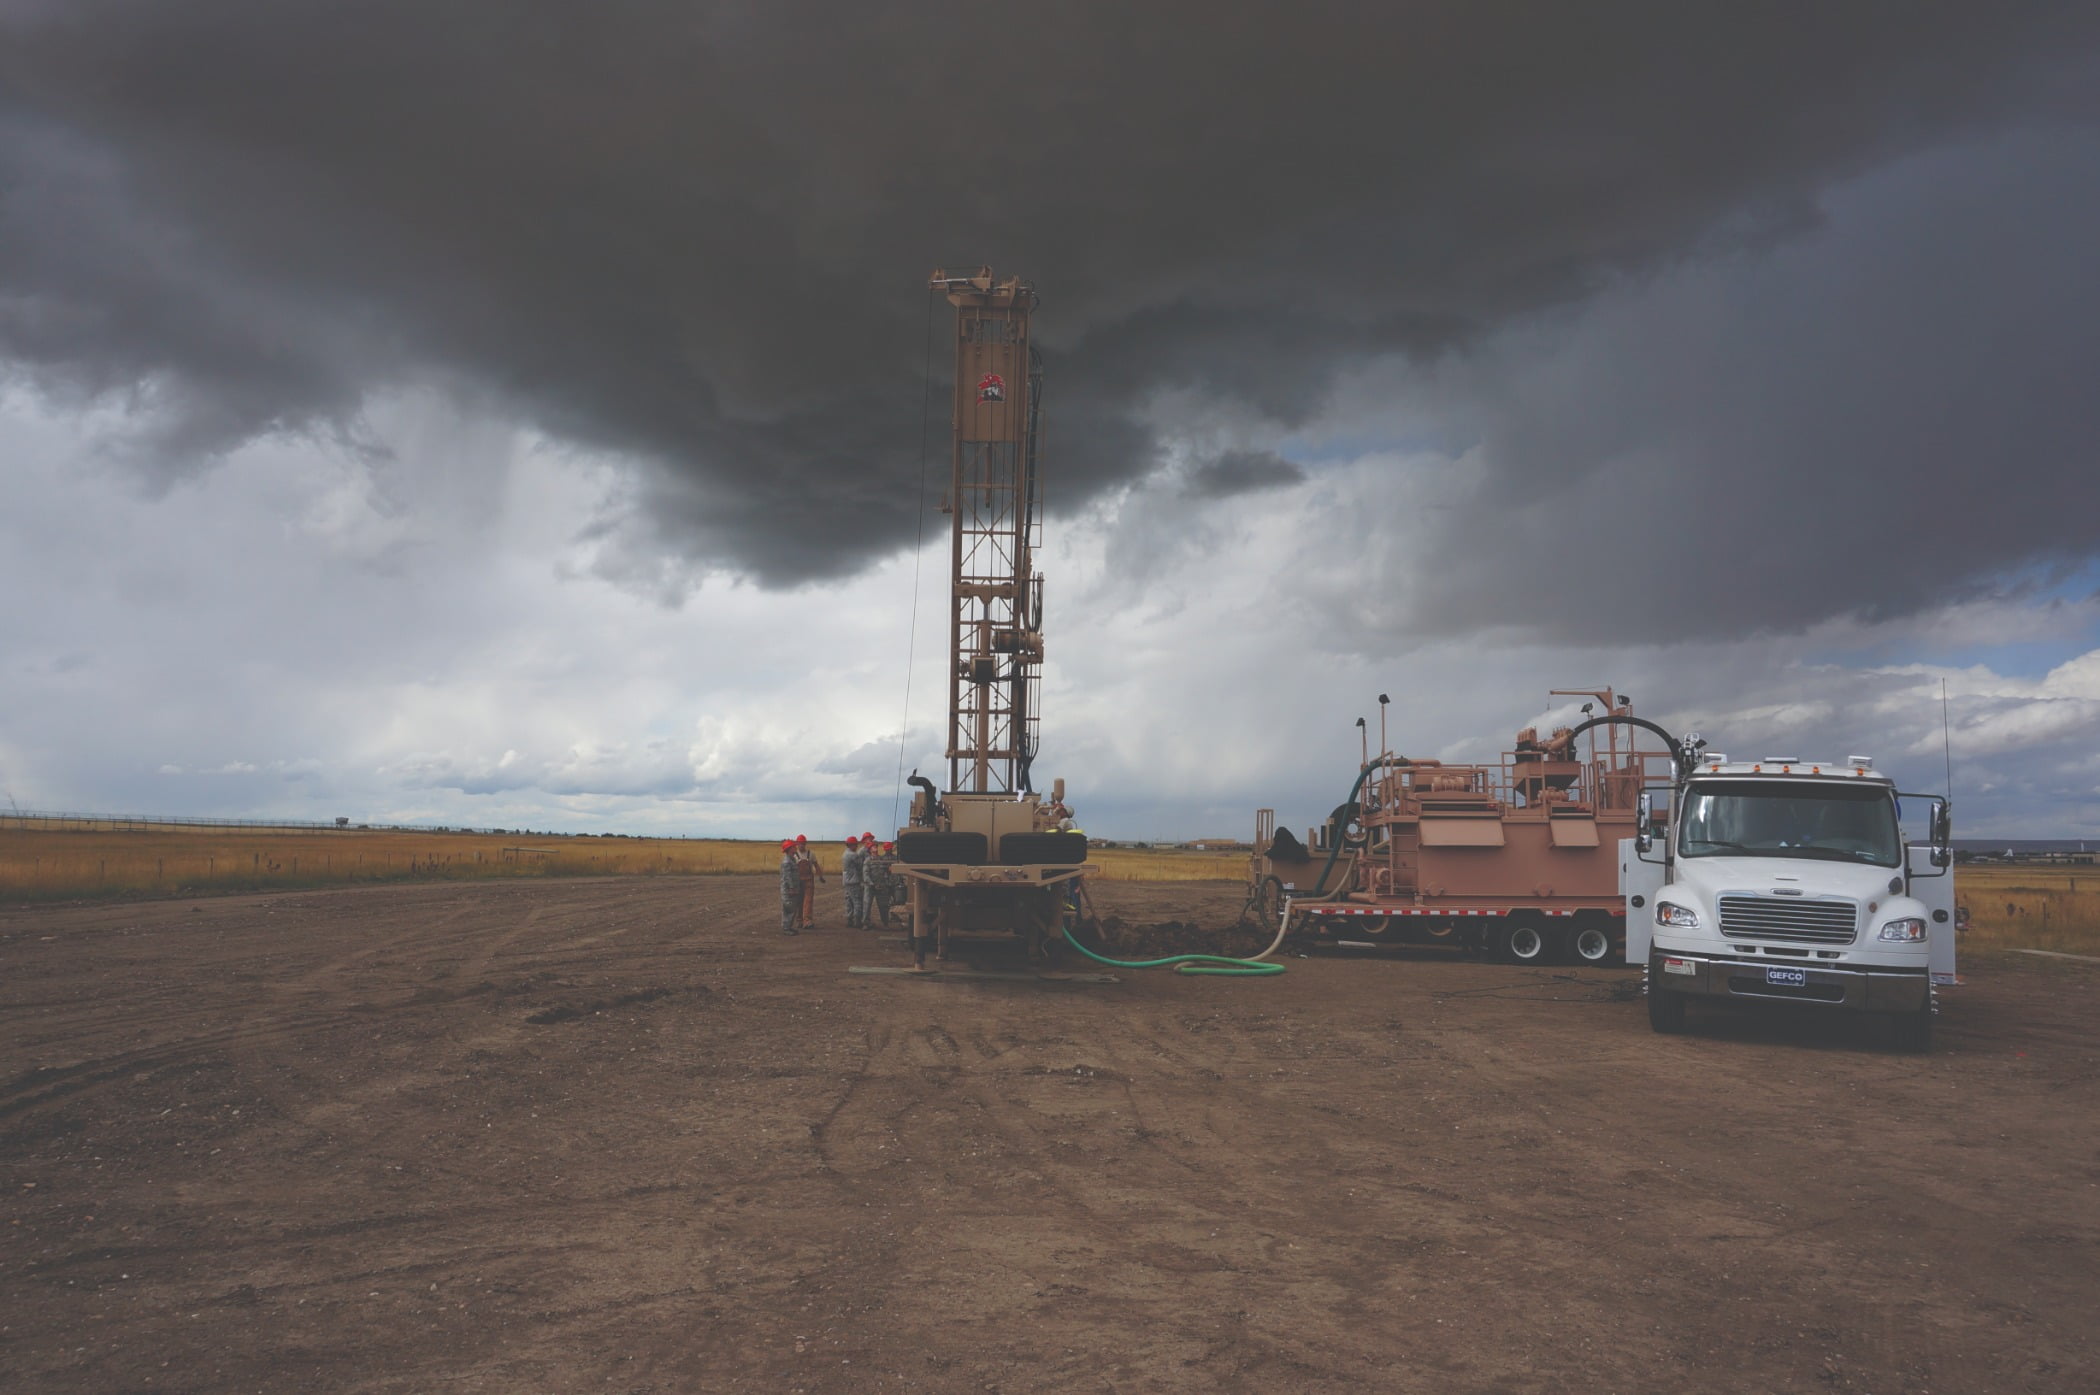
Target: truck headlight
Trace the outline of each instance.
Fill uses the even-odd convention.
[[[1925,919],[1912,917],[1893,920],[1884,924],[1879,931],[1878,940],[1885,941],[1912,943],[1924,941],[1928,936]]]
[[[1679,928],[1698,928],[1700,924],[1699,916],[1694,910],[1668,901],[1658,900],[1655,905],[1655,924]]]

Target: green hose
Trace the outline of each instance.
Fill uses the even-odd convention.
[[[1285,966],[1278,963],[1264,963],[1215,955],[1191,953],[1141,961],[1120,961],[1095,953],[1068,934],[1065,941],[1094,961],[1112,967],[1128,969],[1139,969],[1172,965],[1182,974],[1228,976],[1269,976],[1285,972]]]
[[[1262,962],[1216,955],[1192,953],[1141,961],[1122,961],[1108,958],[1089,949],[1069,933],[1064,936],[1066,942],[1094,961],[1108,966],[1127,969],[1139,969],[1172,965],[1181,974],[1223,976],[1268,976],[1285,973],[1286,968],[1283,964]]]
[[[1088,958],[1106,966],[1129,969],[1140,969],[1173,965],[1180,974],[1247,977],[1270,976],[1285,972],[1285,965],[1263,961],[1281,947],[1289,920],[1287,903],[1275,938],[1261,954],[1250,959],[1198,953],[1183,954],[1142,961],[1115,960],[1095,952],[1079,942],[1076,936],[1077,923],[1063,934],[1063,940]],[[1075,913],[1083,909],[1088,919],[1094,914],[1082,881],[1075,886],[1073,905]]]

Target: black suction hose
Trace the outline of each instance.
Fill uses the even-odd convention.
[[[1415,763],[1408,757],[1393,756],[1381,758],[1364,766],[1340,808],[1346,808],[1355,803],[1356,798],[1369,774],[1378,769],[1388,767],[1411,766]],[[1329,856],[1316,883],[1316,894],[1324,896],[1327,878],[1337,860],[1343,844],[1341,829],[1336,827]]]
[[[1697,749],[1681,741],[1655,722],[1628,714],[1608,714],[1590,718],[1571,728],[1568,735],[1569,742],[1582,733],[1600,725],[1629,725],[1647,730],[1661,738],[1676,764],[1678,777],[1689,773],[1698,761]]]

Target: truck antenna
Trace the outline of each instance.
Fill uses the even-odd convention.
[[[1947,797],[1951,805],[1952,789],[1951,745],[1951,727],[1948,716],[1948,696],[1946,679],[1942,677],[1943,745],[1946,764],[1946,781]]]

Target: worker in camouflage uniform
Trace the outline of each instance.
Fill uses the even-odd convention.
[[[900,899],[901,881],[894,869],[897,860],[893,842],[884,842],[871,860],[867,869],[869,893],[877,920],[885,929],[890,925],[890,908]]]
[[[790,839],[781,843],[780,881],[782,924],[782,933],[796,935],[802,896],[802,885],[795,843]]]
[[[863,877],[865,854],[861,847],[859,838],[849,835],[845,841],[845,850],[842,856],[841,878],[846,908],[846,923],[849,928],[862,928],[865,916],[865,885]]]

